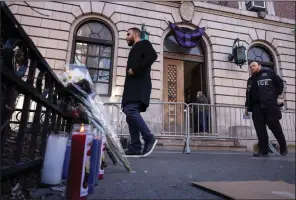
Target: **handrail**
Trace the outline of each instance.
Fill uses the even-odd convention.
[[[1,162],[1,177],[8,177],[12,174],[35,167],[40,167],[44,155],[47,137],[49,133],[57,131],[65,131],[69,132],[74,119],[64,111],[71,98],[76,98],[64,86],[50,67],[33,42],[16,19],[7,6],[2,0],[0,3],[1,9],[1,20],[6,22],[2,23],[1,32],[1,40],[5,45],[1,46],[2,53],[0,58],[1,68]],[[32,109],[32,102],[36,102],[36,107]],[[24,97],[16,101],[21,94]],[[18,128],[14,127],[16,120]],[[21,66],[24,71],[20,72]],[[17,44],[19,48],[15,48]],[[18,105],[22,105],[21,109]]]
[[[19,23],[10,10],[6,4],[5,1],[0,1],[2,16],[4,13],[5,17],[9,18],[9,22],[12,23],[16,30],[16,32],[21,39],[26,43],[31,50],[33,50],[33,57],[38,58],[38,59],[41,63],[41,68],[42,68],[50,73],[55,79],[59,85],[59,86],[63,86],[63,85],[46,61],[45,59],[37,48],[34,44],[34,43],[31,39],[26,33],[22,26]],[[4,21],[4,19],[1,20]]]

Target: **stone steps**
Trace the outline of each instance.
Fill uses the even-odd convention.
[[[197,146],[190,146],[191,151],[225,151],[242,152],[247,152],[247,147],[242,145],[235,146],[223,145],[201,145]]]
[[[287,142],[288,153],[289,152],[296,152],[296,145],[292,143]],[[270,142],[272,143],[277,151],[280,152],[280,147],[278,143],[274,141]],[[258,143],[256,142],[253,146],[253,151],[258,151]]]
[[[247,150],[246,146],[241,145],[237,146],[221,145],[214,145],[216,144],[211,145],[207,144],[209,145],[190,145],[190,150],[193,151],[227,151],[242,152],[246,152]],[[158,144],[156,147],[156,149],[163,150],[170,150],[183,151],[184,147],[184,145],[178,144]]]
[[[210,139],[202,139],[192,138],[190,142],[190,147],[191,151],[228,151],[241,152],[245,152],[247,151],[247,147],[243,145],[236,145],[234,140]],[[158,143],[156,147],[156,149],[166,150],[170,150],[183,151],[185,143],[185,139],[181,138],[158,138]]]
[[[231,146],[235,145],[234,140],[226,139],[202,139],[192,138],[190,142],[191,145],[214,145],[212,144],[219,145],[226,145]]]

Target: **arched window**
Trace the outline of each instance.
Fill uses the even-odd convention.
[[[88,21],[82,24],[77,30],[73,38],[74,46],[73,44],[74,50],[72,53],[72,63],[79,65],[84,65],[88,68],[90,75],[98,90],[99,94],[104,95],[110,96],[111,92],[112,74],[113,52],[114,42],[114,37],[112,32],[108,26],[104,23],[100,21]]]
[[[271,55],[264,47],[260,46],[252,46],[248,51],[248,62],[252,62],[250,61],[254,60],[258,61],[262,63],[262,67],[266,67],[270,68],[274,70],[275,64]]]

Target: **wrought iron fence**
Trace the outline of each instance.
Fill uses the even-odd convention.
[[[44,154],[47,136],[52,131],[69,131],[72,121],[72,119],[63,112],[66,104],[71,96],[65,89],[38,50],[32,41],[15,18],[4,2],[2,0],[1,5],[1,19],[2,23],[1,32],[1,58],[0,62],[1,66],[1,138],[1,176],[3,177],[28,168],[41,165]]]

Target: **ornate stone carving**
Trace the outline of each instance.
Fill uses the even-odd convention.
[[[183,20],[186,21],[192,21],[194,15],[195,9],[194,3],[191,1],[184,1],[181,3],[180,10],[180,14]]]

